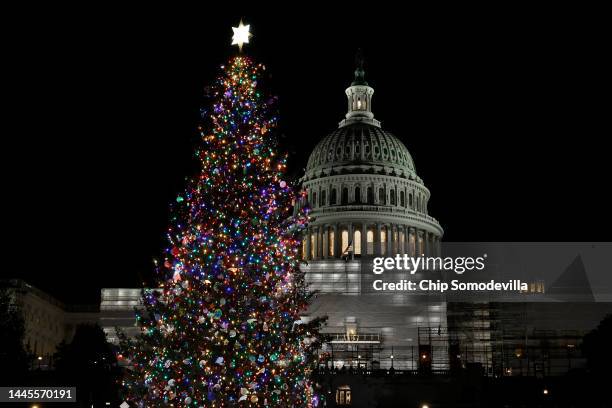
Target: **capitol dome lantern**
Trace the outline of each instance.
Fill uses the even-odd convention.
[[[303,258],[309,262],[338,259],[347,256],[358,258],[366,256],[393,256],[397,253],[413,255],[438,255],[443,231],[436,219],[430,216],[427,209],[430,193],[417,173],[411,155],[406,147],[396,136],[382,129],[381,125],[372,112],[372,97],[375,91],[365,80],[363,61],[359,58],[355,72],[355,79],[346,90],[348,111],[336,130],[321,140],[310,155],[304,176],[300,179],[307,194],[307,201],[299,204],[311,207],[311,219],[303,241]]]

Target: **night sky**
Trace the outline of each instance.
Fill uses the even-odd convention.
[[[178,12],[161,9],[91,10],[74,19],[56,8],[53,15],[26,15],[10,37],[4,56],[11,106],[3,142],[5,239],[9,241],[1,277],[19,277],[70,303],[97,303],[101,287],[129,287],[152,281],[152,259],[161,255],[170,202],[182,189],[184,178],[198,170],[192,151],[198,141],[197,127],[205,87],[215,79],[220,64],[237,51],[230,46],[232,30],[242,16],[255,35],[245,51],[267,66],[272,90],[279,97],[281,148],[290,152],[291,173],[299,176],[314,145],[343,119],[347,106],[344,91],[352,79],[356,49],[362,47],[366,60],[366,79],[375,89],[372,109],[385,128],[400,138],[411,152],[419,175],[432,193],[429,210],[445,228],[446,241],[608,241],[610,228],[609,109],[603,78],[609,74],[603,37],[597,24],[575,24],[568,15],[561,19],[549,13],[497,14],[488,19],[437,13],[340,14],[332,15],[293,13],[285,17],[189,10]]]

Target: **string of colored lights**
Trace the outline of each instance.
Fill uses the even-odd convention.
[[[224,67],[214,87],[212,107],[205,126],[200,127],[202,142],[195,154],[202,164],[200,173],[188,181],[186,189],[173,204],[165,261],[157,267],[160,277],[159,289],[144,292],[145,309],[136,316],[143,333],[134,340],[122,335],[122,354],[131,367],[124,380],[125,398],[141,406],[210,407],[246,406],[297,407],[316,406],[318,402],[309,375],[318,341],[318,321],[303,323],[299,315],[307,306],[309,295],[298,267],[299,236],[307,221],[307,213],[291,216],[296,194],[283,178],[287,158],[276,154],[274,98],[265,98],[260,88],[265,66],[254,63],[248,56],[234,56]]]

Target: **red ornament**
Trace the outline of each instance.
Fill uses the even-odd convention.
[[[180,252],[178,248],[177,247],[173,247],[171,251],[171,254],[174,256],[178,256]]]

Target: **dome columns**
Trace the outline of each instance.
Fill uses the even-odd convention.
[[[305,260],[342,259],[346,254],[347,247],[352,246],[351,256],[359,258],[363,255],[374,256],[393,256],[397,254],[407,254],[411,256],[440,256],[440,236],[430,231],[406,225],[380,222],[369,222],[361,220],[355,220],[308,227],[303,244],[303,256]]]

